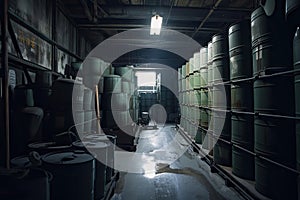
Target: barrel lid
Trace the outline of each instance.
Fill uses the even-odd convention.
[[[243,28],[249,26],[250,29],[250,20],[246,19],[247,20],[244,20],[231,24],[231,26],[230,26],[228,31],[229,35],[238,30],[245,29]]]
[[[258,16],[266,14],[265,13],[265,11],[264,10],[261,6],[259,7],[252,12],[251,15],[251,21],[252,21],[258,17]]]
[[[194,53],[194,57],[199,57],[200,55],[200,51],[198,51]]]
[[[65,83],[74,84],[75,82],[75,80],[71,79],[64,78],[60,78],[56,80],[55,81],[54,83],[64,82]]]
[[[91,140],[87,141],[77,141],[72,144],[76,147],[83,148],[92,149],[96,149],[107,148],[108,146],[107,144],[102,141],[96,140]]]
[[[212,36],[212,43],[216,43],[215,42],[220,40],[224,40],[226,37],[224,33],[218,33]]]
[[[28,147],[32,149],[47,149],[51,150],[52,148],[52,150],[63,149],[69,148],[72,146],[70,145],[58,145],[54,142],[35,142],[37,143],[32,143],[28,144]]]
[[[28,157],[29,156],[18,156],[20,157],[16,157],[12,159],[11,158],[11,163],[14,167],[21,168],[27,168],[32,166],[32,164]]]
[[[66,152],[50,153],[45,155],[42,159],[45,163],[54,164],[76,164],[88,162],[93,160],[93,157],[83,151],[76,151],[72,152]]]
[[[208,48],[206,47],[202,47],[200,50],[199,54],[203,53],[207,53]]]
[[[100,134],[91,134],[87,135],[82,139],[86,141],[89,140],[98,140],[107,141],[109,140],[107,136],[108,135]]]
[[[105,75],[104,78],[121,78],[121,76],[117,75]]]
[[[117,67],[115,69],[116,71],[121,70],[130,69],[128,70],[132,70],[135,68],[131,65],[127,65],[129,66]]]

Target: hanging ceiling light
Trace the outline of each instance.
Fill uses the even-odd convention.
[[[151,22],[150,35],[159,35],[161,30],[162,22],[163,18],[158,15],[156,15],[151,18]]]

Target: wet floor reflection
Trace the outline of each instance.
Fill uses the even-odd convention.
[[[199,158],[188,151],[186,152],[188,145],[176,132],[172,126],[161,127],[157,130],[146,130],[141,133],[137,149],[138,154],[131,159],[136,162],[130,163],[130,167],[134,167],[137,173],[121,173],[120,179],[117,185],[116,193],[112,200],[141,200],[174,200],[187,199],[191,200],[196,199],[240,199],[240,197],[236,192],[225,186],[223,179],[214,174],[209,174],[209,170]],[[117,164],[121,164],[124,152],[116,154],[119,159]],[[185,153],[181,153],[183,149]]]

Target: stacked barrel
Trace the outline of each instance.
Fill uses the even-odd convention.
[[[288,29],[284,14],[284,1],[276,1],[276,8],[273,13],[265,12],[264,8],[260,7],[253,12],[251,16],[253,75],[257,77],[254,82],[254,110],[256,114],[254,121],[254,132],[255,138],[254,145],[256,154],[259,155],[255,160],[255,171],[256,189],[263,194],[273,199],[285,199],[287,194],[291,199],[296,199],[296,178],[295,174],[286,168],[278,165],[278,163],[291,168],[295,168],[295,146],[294,121],[289,118],[279,116],[293,116],[294,112],[294,87],[291,75],[273,75],[276,73],[290,70],[292,65],[291,60],[292,41],[289,40]],[[270,161],[275,161],[276,163]]]
[[[73,80],[67,79],[59,79],[54,81],[52,87],[52,93],[50,97],[50,102],[49,104],[51,120],[51,124],[52,134],[56,134],[61,133],[67,130],[73,126],[75,121],[76,125],[77,123],[76,129],[77,133],[82,134],[83,132],[83,124],[84,119],[83,104],[83,93],[84,87],[82,83]]]
[[[187,94],[186,77],[186,64],[182,66],[181,81],[182,88],[181,97],[182,101],[181,106],[181,127],[185,130],[186,130],[187,120]]]
[[[190,69],[190,63],[188,62],[186,62],[185,69],[185,74],[186,90],[184,94],[185,96],[185,126],[184,128],[187,133],[189,133],[190,123],[190,114],[191,110],[189,104],[190,106],[190,91],[191,87],[190,82],[190,73],[189,75]]]
[[[137,114],[136,116],[137,111],[136,109],[138,108],[137,103],[138,100],[136,88],[137,86],[137,79],[135,75],[134,74],[134,68],[131,66],[126,66],[124,67],[116,67],[114,71],[115,71],[115,74],[121,76],[122,80],[122,92],[126,94],[127,96],[128,101],[129,105],[129,110],[131,118],[133,122],[137,122],[138,118]]]
[[[229,29],[229,48],[230,64],[231,92],[231,106],[232,114],[231,123],[232,127],[231,132],[231,140],[233,144],[232,151],[232,172],[238,176],[245,179],[254,180],[254,155],[246,151],[254,152],[254,134],[253,136],[254,129],[253,125],[254,121],[253,112],[253,83],[251,79],[252,75],[251,39],[250,32],[250,20],[245,20],[245,21],[232,25]]]
[[[194,77],[193,81],[194,93],[194,104],[193,102],[194,110],[194,118],[195,122],[194,126],[195,138],[195,142],[199,144],[202,144],[202,130],[200,126],[201,126],[201,119],[200,117],[201,111],[200,107],[201,103],[201,81],[202,81],[200,73],[201,63],[201,52],[198,52],[194,53]]]
[[[183,93],[182,84],[182,67],[179,67],[178,70],[178,79],[177,77],[178,83],[178,98],[179,114],[180,125],[182,128],[181,118],[182,120],[182,106],[183,100],[182,91]]]
[[[193,105],[194,101],[194,85],[193,87],[194,81],[194,59],[192,56],[189,60],[189,70],[188,72],[189,76],[187,77],[188,79],[189,88],[188,93],[188,124],[187,131],[190,137],[193,138],[194,138],[195,134],[194,136],[194,109]]]
[[[119,128],[127,126],[129,122],[128,113],[129,115],[129,105],[128,98],[126,93],[122,92],[122,79],[120,76],[116,75],[106,75],[108,76],[104,76],[104,84],[102,97],[101,104],[101,109],[103,112],[103,116],[101,120],[103,129],[104,128],[111,129],[119,129]]]
[[[204,149],[212,150],[213,144],[213,136],[212,138],[213,131],[212,102],[213,93],[212,92],[213,77],[212,62],[212,42],[209,42],[207,48],[207,86],[206,91],[202,92],[201,95],[201,105],[202,109],[201,114],[201,126],[204,128],[202,134],[202,139],[203,145],[202,145]]]
[[[86,87],[84,89],[83,103],[84,117],[85,124],[84,125],[84,133],[89,134],[96,130],[92,127],[93,121],[95,124],[96,119],[95,102],[95,92],[93,92],[90,88]]]
[[[213,36],[212,41],[212,69],[213,73],[212,80],[212,91],[213,95],[212,102],[213,133],[214,140],[215,146],[214,144],[213,154],[215,163],[226,166],[231,166],[231,156],[232,156],[230,143],[231,137],[230,104],[230,86],[227,82],[229,81],[229,65],[228,40],[228,36],[224,34],[218,34]]]
[[[83,82],[85,86],[83,94],[83,100],[84,120],[85,122],[83,126],[84,126],[84,133],[89,134],[92,132],[97,131],[99,127],[98,126],[98,120],[96,120],[96,100],[95,102],[96,94],[96,84],[98,87],[98,97],[99,95],[98,101],[100,107],[101,103],[101,96],[103,92],[103,79],[102,74],[109,70],[108,63],[107,63],[102,60],[98,58],[92,57],[87,57],[83,63],[82,68],[82,74]],[[102,116],[102,111],[100,111],[100,116]]]
[[[299,121],[300,113],[300,77],[299,73],[300,67],[300,34],[299,23],[295,24],[298,19],[300,6],[299,1],[287,0],[287,17],[291,22],[286,21],[284,14],[284,1],[276,1],[274,11],[269,4],[264,4],[252,13],[251,22],[247,20],[234,24],[229,28],[228,35],[221,34],[213,35],[212,42],[208,42],[208,47],[200,49],[199,70],[195,58],[181,68],[182,75],[181,80],[182,117],[181,124],[185,131],[190,134],[191,122],[196,122],[195,118],[191,117],[189,113],[196,113],[197,101],[200,101],[200,129],[202,133],[202,139],[197,132],[195,139],[197,143],[202,144],[202,149],[214,149],[209,153],[213,155],[215,164],[226,166],[232,166],[232,173],[241,178],[255,181],[255,187],[257,191],[266,196],[273,199],[297,198],[297,174],[295,169],[300,170],[300,125]],[[294,71],[292,71],[292,40],[294,44]],[[297,30],[293,41],[291,34],[297,27]],[[298,194],[300,191],[300,180],[298,176]],[[189,84],[192,79],[194,84]],[[200,81],[196,77],[201,77]]]

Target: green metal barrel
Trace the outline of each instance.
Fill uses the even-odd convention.
[[[193,86],[194,84],[194,89],[200,89],[201,85],[201,77],[200,72],[196,71],[194,71],[194,81]]]
[[[213,114],[213,125],[214,135],[227,140],[230,141],[231,137],[231,115],[229,112],[219,111],[214,111]]]
[[[254,136],[255,140],[254,145],[256,153],[281,164],[292,168],[296,168],[296,144],[292,141],[296,141],[294,121],[286,118],[278,118],[263,116],[256,116],[254,120]],[[263,114],[270,114],[290,116],[294,116],[294,95],[292,78],[287,76],[282,76],[280,77],[275,77],[263,79],[259,79],[254,82],[254,111]],[[256,160],[256,169],[255,173],[256,183],[256,189],[260,192],[271,198],[278,198],[273,191],[281,191],[279,195],[283,197],[284,193],[293,195],[296,191],[292,192],[286,186],[291,181],[288,179],[289,174],[286,170],[282,171],[282,179],[279,179],[272,174],[277,167],[272,164],[265,162],[262,164]],[[278,183],[275,185],[271,183],[276,182]]]
[[[237,111],[253,111],[253,87],[251,82],[243,82],[239,83],[233,84],[231,86],[231,109]]]
[[[182,91],[185,92],[186,90],[186,80],[184,77],[182,80],[181,78]]]
[[[190,74],[189,76],[189,80],[190,88],[192,91],[194,88],[194,74]]]
[[[225,166],[232,166],[232,156],[231,145],[219,140],[215,143],[215,145],[213,149],[213,154],[214,162],[217,164]]]
[[[276,119],[269,117],[255,117],[254,133],[255,143],[254,145],[256,153],[274,161],[289,167],[295,168],[296,162],[295,164],[296,151],[294,143],[295,139],[294,128],[294,124],[292,120],[286,119]],[[265,168],[261,168],[260,164],[256,162],[256,167],[260,167],[260,171],[256,171],[256,180],[256,189],[262,193],[267,194],[267,197],[276,198],[271,191],[277,189],[277,186],[275,187],[268,186],[267,188],[262,187],[262,185],[267,185],[271,182],[275,182],[282,187],[287,184],[288,184],[288,180],[283,179],[279,182],[276,177],[269,176],[268,170],[273,171],[275,166],[272,164],[267,163]],[[259,177],[262,173],[261,171],[265,172],[264,177]],[[289,176],[286,170],[286,175]],[[285,191],[288,192],[289,190]]]
[[[179,67],[178,70],[178,80],[182,79],[182,67]]]
[[[231,120],[231,139],[232,143],[252,152],[253,152],[254,148],[254,117],[250,115],[233,113]],[[237,147],[232,147],[232,172],[236,175],[242,178],[250,180],[254,180],[254,156],[242,150]]]
[[[212,96],[213,96],[212,101],[212,108],[220,109],[225,110],[230,109],[231,100],[230,89],[230,85],[215,85],[214,87],[213,85],[212,92],[213,93]]]
[[[186,83],[185,87],[186,85],[186,91],[190,91],[188,90],[192,89],[190,83],[190,79],[189,74],[185,79]]]
[[[188,62],[187,61],[185,67],[186,71],[185,69],[186,73],[186,76],[188,76],[190,71],[190,63]]]
[[[180,78],[184,79],[186,76],[186,65],[182,65],[182,77]]]
[[[200,119],[201,125],[203,128],[207,128],[208,126],[208,111],[204,109],[201,109],[200,112]]]
[[[194,68],[194,58],[193,57],[189,59],[189,75],[193,74]]]
[[[197,130],[195,138],[195,142],[198,144],[202,144],[202,132],[200,128],[197,128]]]
[[[257,191],[270,198],[279,200],[284,199],[297,199],[297,176],[289,171],[285,169],[281,168],[274,164],[264,160],[260,158],[255,158],[255,187]]]
[[[294,99],[293,82],[292,77],[288,76],[282,76],[280,77],[276,77],[256,80],[254,83],[254,109],[256,112],[267,113],[286,115],[291,116],[294,112]]]
[[[201,104],[201,91],[200,90],[196,90],[194,91],[195,99],[194,105],[197,107],[199,107]]]
[[[201,60],[200,56],[200,52],[196,52],[195,54],[194,52],[194,58],[193,56],[194,60],[194,70],[193,68],[194,73],[200,70],[200,61],[201,63],[200,58]]]
[[[210,144],[208,133],[207,135],[207,131],[203,130],[201,130],[202,139],[201,137],[202,141],[202,147],[203,149],[207,149],[208,150],[210,145],[209,142]]]
[[[228,42],[228,38],[226,35],[222,34],[217,34],[213,36],[212,41],[212,65],[213,75],[212,80],[213,82],[228,81],[229,79],[229,57]]]
[[[276,1],[275,5],[276,5],[276,13],[268,17],[262,7],[257,8],[251,15],[251,24],[252,46],[252,51],[253,73],[255,75],[259,73],[271,74],[275,72],[279,72],[283,71],[290,70],[292,65],[291,61],[292,51],[292,40],[289,39],[288,27],[285,18],[283,8],[278,5],[277,4],[282,4],[281,1]]]
[[[122,91],[122,84],[121,86],[122,81],[120,76],[116,75],[108,75],[104,77],[104,83],[103,92],[106,93],[121,93]]]
[[[232,25],[229,29],[229,45],[230,67],[230,76],[231,80],[239,79],[248,78],[252,76],[252,67],[251,44],[251,36],[250,32],[251,32],[250,20],[246,20],[239,23]]]
[[[203,47],[202,49],[201,47],[200,54],[200,69],[201,81],[200,83],[201,87],[206,87],[208,83],[208,76],[207,59],[207,48]]]
[[[208,73],[208,84],[210,85],[212,84],[213,76],[212,61],[212,42],[209,42],[208,44],[207,51],[208,57],[207,55],[208,59],[207,61]]]
[[[255,168],[254,163],[254,156],[245,151],[240,149],[237,147],[233,146],[232,149],[232,173],[241,178],[249,180],[254,180],[254,172]]]
[[[201,87],[206,87],[208,83],[208,68],[207,64],[208,60],[208,55],[207,48],[203,47],[202,49],[201,47],[200,54],[200,70],[201,80],[201,84],[200,82]]]
[[[115,70],[115,74],[121,76],[123,79],[128,81],[132,81],[134,76],[134,67],[132,66],[126,66],[124,67],[116,67]]]

